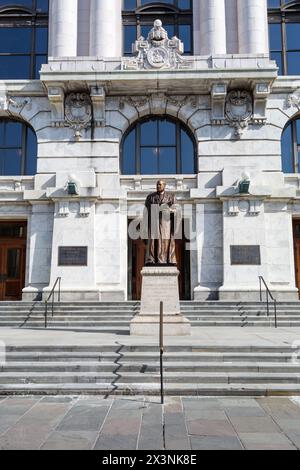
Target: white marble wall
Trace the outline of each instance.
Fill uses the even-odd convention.
[[[209,203],[204,204],[199,201],[195,201],[196,221],[196,239],[197,267],[197,284],[193,290],[193,298],[196,300],[214,300],[218,299],[218,293],[219,289],[223,284],[223,217],[221,204]]]
[[[53,233],[54,209],[53,204],[34,204],[32,207],[31,213],[27,220],[28,220],[28,225],[27,229],[28,233],[27,260],[27,266],[26,287],[23,292],[23,299],[31,300],[36,298],[43,289],[48,287],[50,282],[51,272],[52,243]]]
[[[55,204],[52,247],[51,276],[49,289],[50,291],[58,277],[62,277],[62,300],[99,300],[99,293],[96,284],[95,245],[95,205],[91,203],[88,217],[81,217],[80,212],[80,202],[75,200],[68,200],[68,215],[62,216],[59,212],[59,203]],[[73,266],[69,267],[63,266],[58,266],[58,251],[59,247],[88,247],[88,265],[79,267]]]

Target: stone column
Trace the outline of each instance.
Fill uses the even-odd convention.
[[[200,36],[200,7],[199,0],[193,0],[193,30],[194,50],[194,55],[199,55],[201,54],[201,50],[200,43],[201,45]]]
[[[221,55],[226,54],[226,30],[225,7],[225,0],[200,0],[200,6],[199,10],[200,18],[200,55]]]
[[[78,56],[89,56],[89,51],[90,29],[90,0],[78,0]]]
[[[269,54],[268,35],[267,4],[267,0],[238,0],[238,14],[239,36],[239,54]]]
[[[90,38],[90,56],[105,57],[122,57],[122,0],[91,0]]]
[[[227,54],[239,54],[238,31],[238,21],[237,4],[237,0],[225,0],[226,16],[226,24],[227,50]]]
[[[50,7],[50,27],[49,54],[53,57],[73,57],[77,55],[77,33],[78,11],[78,0],[51,0]]]

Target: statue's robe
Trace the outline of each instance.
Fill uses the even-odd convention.
[[[176,207],[176,199],[174,194],[166,192],[160,194],[156,192],[149,195],[146,200],[143,221],[142,238],[147,239],[147,246],[146,265],[176,265],[176,248],[174,234],[174,223]]]

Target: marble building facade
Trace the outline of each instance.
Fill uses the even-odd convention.
[[[169,37],[162,23],[156,22],[150,35],[136,40],[131,55],[122,56],[122,0],[51,0],[50,4],[49,59],[42,67],[39,80],[0,80],[0,118],[22,120],[35,131],[38,143],[37,172],[32,176],[0,176],[0,221],[27,221],[26,264],[22,300],[32,300],[48,294],[58,277],[62,278],[62,300],[84,300],[116,301],[132,299],[132,243],[128,234],[128,225],[141,216],[147,194],[154,190],[159,174],[125,174],[122,170],[122,145],[133,125],[149,118],[169,118],[182,124],[193,140],[196,151],[196,170],[189,174],[163,174],[169,189],[174,191],[184,210],[186,241],[183,249],[190,252],[184,264],[185,292],[182,297],[197,300],[258,300],[259,276],[264,278],[277,299],[294,300],[299,298],[295,261],[293,221],[300,218],[300,175],[282,173],[282,134],[288,123],[300,113],[300,76],[279,76],[277,62],[270,60],[266,0],[193,0],[193,55],[184,55],[182,38]],[[85,248],[86,260],[79,266],[70,266],[59,261],[60,249],[70,247]],[[241,183],[250,182],[249,192],[243,190]]]

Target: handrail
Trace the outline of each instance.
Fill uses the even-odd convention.
[[[262,293],[262,285],[263,283],[266,289],[266,293],[267,313],[268,318],[270,315],[270,310],[269,301],[269,297],[274,303],[274,308],[275,324],[275,328],[277,328],[277,301],[273,296],[266,282],[262,276],[259,276],[260,286],[260,302],[263,302]]]
[[[48,323],[48,304],[51,298],[52,298],[52,318],[54,315],[54,297],[55,291],[57,284],[59,285],[58,294],[58,302],[60,302],[61,294],[61,277],[58,277],[46,301],[45,302],[45,329],[47,329]]]

